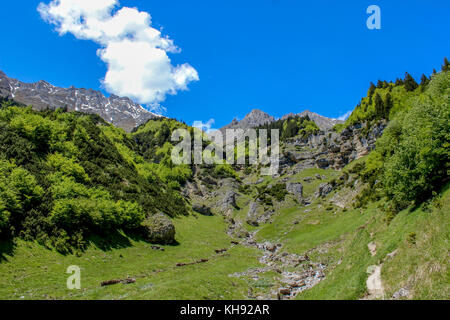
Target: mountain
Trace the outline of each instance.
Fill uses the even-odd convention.
[[[305,117],[308,116],[312,121],[316,123],[319,128],[323,131],[329,130],[329,129],[333,128],[336,124],[343,123],[345,122],[337,119],[329,118],[328,118],[307,110],[304,111],[298,114],[293,114],[293,113],[283,116],[282,119],[283,120],[293,116]]]
[[[223,133],[227,129],[247,129],[257,127],[269,123],[274,122],[275,118],[264,112],[258,109],[255,109],[245,116],[245,118],[240,121],[235,119],[229,124],[220,129]]]
[[[268,114],[258,109],[254,109],[248,114],[247,114],[243,120],[239,121],[235,119],[229,124],[220,129],[223,133],[227,129],[247,129],[261,126],[265,124],[274,122],[276,119]],[[297,114],[291,113],[286,115],[281,118],[282,121],[290,117],[304,117],[308,116],[312,121],[316,123],[320,130],[324,131],[329,130],[339,123],[344,123],[344,121],[339,120],[325,117],[313,112],[307,110]]]
[[[53,109],[66,107],[70,111],[77,111],[87,113],[96,114],[102,117],[106,121],[129,132],[134,128],[146,122],[150,119],[158,118],[159,116],[146,110],[140,105],[127,98],[114,95],[106,97],[99,91],[95,91],[91,89],[77,88],[72,87],[68,88],[55,87],[47,82],[42,80],[35,83],[26,83],[8,77],[0,70],[0,97],[9,98],[26,105],[32,105],[33,109],[38,110],[49,108]]]

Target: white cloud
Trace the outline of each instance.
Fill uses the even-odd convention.
[[[102,82],[106,90],[117,95],[130,97],[140,103],[149,105],[153,108],[159,109],[167,94],[175,95],[178,90],[187,90],[187,86],[190,82],[200,80],[197,71],[188,64],[173,66],[167,53],[179,53],[180,49],[174,45],[174,41],[162,35],[160,31],[151,27],[151,17],[149,13],[139,11],[135,8],[123,7],[117,10],[118,0],[53,0],[49,4],[39,3],[38,10],[44,20],[55,26],[60,35],[71,33],[78,39],[91,40],[102,46],[97,52],[98,56],[107,64],[107,72]]]
[[[196,128],[205,132],[208,134],[212,132],[217,130],[218,129],[214,129],[213,126],[215,124],[215,120],[213,119],[211,119],[204,123],[201,121],[194,121],[192,127]]]
[[[339,120],[343,121],[347,120],[350,115],[352,114],[353,110],[351,110],[342,115],[337,118]]]

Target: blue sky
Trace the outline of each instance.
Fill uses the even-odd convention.
[[[450,43],[448,39],[450,28],[450,0],[358,1],[239,0],[121,0],[120,7],[135,7],[152,15],[152,27],[162,31],[181,49],[181,53],[168,53],[173,65],[187,63],[198,72],[200,80],[189,82],[187,91],[179,90],[176,95],[168,95],[162,105],[167,108],[167,115],[191,123],[196,120],[216,119],[215,127],[220,127],[230,122],[234,117],[243,118],[251,109],[258,108],[278,117],[291,112],[300,112],[307,109],[329,117],[337,117],[352,109],[366,93],[370,81],[375,82],[379,79],[394,80],[408,71],[419,80],[422,73],[430,74],[433,68],[439,69],[444,57],[450,57]],[[0,13],[0,69],[12,77],[28,82],[44,79],[57,86],[72,86],[99,89],[108,94],[100,80],[104,78],[108,68],[96,53],[101,46],[93,41],[76,39],[71,33],[60,36],[52,25],[43,20],[37,10],[38,3],[51,1],[18,0],[2,2]],[[366,8],[373,3],[381,7],[382,30],[368,30]]]

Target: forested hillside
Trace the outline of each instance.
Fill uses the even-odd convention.
[[[126,231],[149,236],[148,224],[154,214],[160,212],[172,217],[188,212],[185,200],[160,178],[158,167],[145,161],[145,155],[140,154],[140,148],[130,135],[109,125],[98,116],[64,112],[62,110],[37,112],[29,108],[13,106],[13,102],[3,101],[0,111],[0,229],[2,238],[21,237],[28,239],[36,239],[46,245],[55,247],[62,251],[84,247],[89,235],[96,234],[108,236],[120,229]]]

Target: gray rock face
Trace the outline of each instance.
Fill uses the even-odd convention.
[[[143,223],[144,232],[145,238],[149,241],[153,243],[164,244],[172,244],[175,240],[175,228],[173,223],[171,219],[162,213],[158,213],[154,215],[147,218]]]
[[[303,185],[300,183],[287,183],[286,185],[286,189],[287,191],[295,196],[296,196],[297,200],[301,201],[303,197]]]
[[[18,80],[9,78],[0,70],[0,97],[9,98],[26,105],[31,105],[35,110],[52,109],[62,108],[66,107],[68,111],[76,111],[98,115],[108,122],[127,131],[131,131],[134,128],[146,122],[150,119],[158,118],[159,116],[146,110],[140,105],[127,98],[123,98],[113,95],[108,98],[104,96],[101,92],[90,89],[66,88],[56,87],[44,81],[40,81],[35,83],[24,83]]]
[[[247,215],[247,221],[246,221],[249,225],[256,226],[267,223],[271,221],[271,218],[274,213],[273,209],[270,211],[266,210],[261,206],[260,206],[258,202],[251,202],[249,206],[249,209]]]
[[[333,169],[339,170],[349,163],[366,155],[375,148],[376,141],[382,134],[387,125],[387,121],[381,121],[367,129],[367,124],[358,124],[350,127],[339,133],[332,131],[323,131],[315,135],[286,142],[291,147],[289,151],[281,153],[280,166],[283,171],[289,170],[296,173],[309,168]]]
[[[257,220],[257,214],[258,204],[255,202],[251,202],[249,208],[249,210],[247,214],[247,223],[253,226],[259,226],[259,224]]]
[[[221,207],[223,212],[225,212],[231,209],[237,208],[236,201],[236,192],[232,190],[231,190],[226,193],[224,198],[223,198]]]
[[[318,189],[315,194],[316,197],[324,197],[326,196],[333,191],[333,187],[331,184],[327,183],[321,183],[323,184],[319,185]]]

